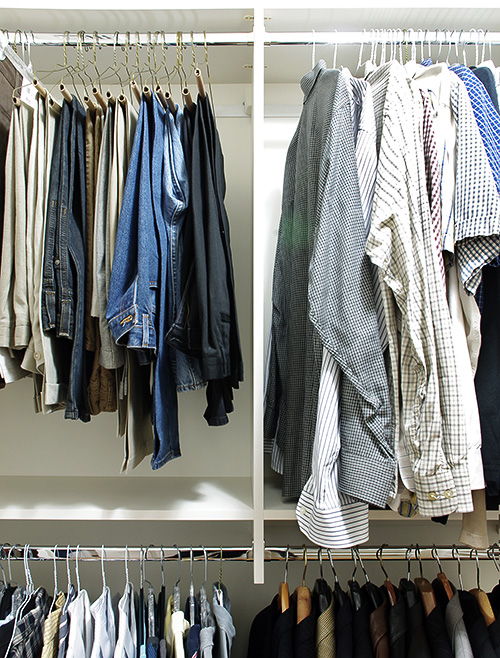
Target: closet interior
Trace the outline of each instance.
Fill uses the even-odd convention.
[[[0,391],[2,427],[0,442],[0,521],[1,541],[46,548],[30,555],[32,572],[51,583],[53,545],[105,546],[107,579],[122,584],[124,547],[154,545],[147,558],[147,569],[159,576],[160,546],[181,546],[183,582],[189,581],[189,546],[195,547],[194,576],[202,581],[200,545],[210,546],[209,583],[219,578],[220,546],[224,554],[224,579],[230,591],[238,632],[233,655],[243,656],[251,620],[281,579],[287,544],[298,548],[305,542],[295,523],[295,501],[282,499],[280,483],[263,451],[263,405],[266,351],[270,324],[272,274],[279,221],[285,157],[301,111],[300,79],[322,58],[329,67],[347,66],[354,75],[361,62],[390,55],[392,38],[397,56],[413,57],[412,44],[416,42],[415,58],[430,51],[434,57],[473,61],[481,47],[500,66],[500,10],[496,8],[454,8],[451,3],[431,8],[298,8],[254,6],[198,9],[185,4],[165,10],[143,8],[135,10],[93,9],[0,9],[0,46],[13,46],[25,64],[30,61],[37,79],[60,102],[60,83],[84,96],[84,87],[76,72],[80,56],[91,71],[97,66],[102,91],[117,97],[124,91],[134,103],[131,87],[126,86],[126,70],[142,72],[145,82],[164,57],[167,72],[173,70],[182,52],[185,79],[174,73],[168,81],[174,102],[181,104],[185,82],[194,101],[197,93],[195,70],[200,68],[206,92],[210,94],[225,160],[226,207],[230,225],[238,316],[245,375],[234,397],[235,409],[225,427],[208,427],[203,418],[204,390],[178,395],[181,457],[152,472],[148,457],[128,474],[120,474],[124,443],[117,437],[116,414],[99,414],[88,424],[68,421],[60,414],[35,414],[31,380],[20,380]],[[452,514],[445,527],[422,517],[406,519],[389,510],[370,510],[370,546],[439,546],[440,559],[453,559],[451,547],[459,538],[461,516]],[[86,556],[82,548],[81,572],[98,592],[101,572],[92,562],[102,558],[102,552]],[[463,577],[471,588],[476,577],[474,556],[461,548]],[[406,548],[395,554],[383,553],[398,578],[406,573]],[[289,579],[300,582],[303,564],[301,547],[290,553]],[[347,580],[353,566],[351,551],[334,555],[339,574]],[[496,581],[495,563],[480,551],[482,582]],[[498,540],[498,510],[487,512],[490,544]],[[375,554],[365,555],[361,554],[372,579],[382,579]],[[176,582],[175,550],[171,547],[164,566],[168,581]],[[309,569],[316,576],[317,549],[308,547]],[[12,568],[21,580],[21,557],[12,552]],[[129,565],[137,576],[138,548]],[[267,588],[247,588],[247,583],[265,583]],[[236,557],[228,547],[243,547]],[[435,559],[429,549],[421,559]],[[152,64],[152,43],[157,59]]]

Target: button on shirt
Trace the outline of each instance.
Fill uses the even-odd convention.
[[[467,445],[461,412],[458,383],[453,373],[454,359],[449,359],[450,342],[446,329],[450,322],[437,254],[433,244],[431,221],[425,174],[422,138],[422,103],[419,91],[412,89],[403,66],[395,60],[380,67],[367,77],[373,88],[375,113],[379,136],[379,165],[373,205],[371,232],[366,246],[371,259],[381,268],[382,285],[389,336],[393,409],[401,408],[396,424],[404,432],[401,438],[408,453],[421,514],[432,516],[473,509],[467,467]],[[443,421],[440,396],[445,392],[452,407],[446,409],[448,427]],[[448,489],[455,495],[450,499],[443,494]],[[440,378],[449,376],[452,380],[440,382]],[[401,319],[398,332],[398,314]]]

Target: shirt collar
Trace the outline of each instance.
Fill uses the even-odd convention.
[[[313,88],[315,84],[318,77],[322,71],[326,69],[326,64],[324,60],[319,60],[315,67],[310,71],[304,75],[300,83],[302,90],[304,94],[304,98],[303,103],[305,103]]]

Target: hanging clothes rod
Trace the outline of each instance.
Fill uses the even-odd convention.
[[[253,549],[249,547],[222,547],[160,547],[156,546],[128,547],[105,547],[63,546],[39,547],[19,545],[11,546],[5,543],[0,550],[0,559],[23,560],[26,550],[30,561],[66,560],[79,561],[141,561],[151,562],[166,561],[189,561],[192,555],[193,561],[220,561],[253,562]],[[394,546],[385,545],[382,551],[380,547],[369,547],[357,548],[356,552],[363,561],[374,561],[382,557],[385,561],[418,560],[435,560],[436,552],[440,560],[456,560],[458,556],[462,560],[491,560],[495,546],[487,550],[478,550],[460,547],[442,546],[419,546],[416,553],[416,547]],[[265,562],[284,561],[303,561],[305,557],[310,561],[319,561],[319,547],[296,547],[266,547],[264,553]],[[330,554],[334,561],[353,561],[352,549],[321,549],[321,557],[326,560]]]
[[[266,46],[299,45],[365,45],[375,43],[408,43],[430,45],[450,45],[488,47],[500,45],[500,32],[488,32],[484,30],[429,30],[409,28],[405,30],[401,29],[317,32],[266,32],[264,42]],[[177,33],[153,32],[144,33],[130,32],[122,32],[115,34],[88,33],[84,32],[72,33],[8,32],[4,30],[0,35],[0,43],[20,46],[24,43],[34,46],[80,46],[87,48],[106,46],[155,46],[177,46]],[[198,46],[253,46],[253,32],[225,33],[197,33],[179,33],[182,44]]]

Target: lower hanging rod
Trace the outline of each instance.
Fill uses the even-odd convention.
[[[105,546],[95,547],[71,546],[58,545],[49,547],[35,547],[28,544],[11,546],[5,543],[0,550],[0,559],[9,560],[22,560],[26,556],[31,561],[65,560],[92,561],[143,561],[147,562],[170,561],[230,561],[253,562],[253,547],[207,547],[199,546],[181,547],[173,546],[109,547]],[[487,560],[496,559],[495,550],[500,548],[496,545],[486,550],[481,550],[452,546],[386,546],[380,547],[356,547],[355,552],[363,561],[384,560],[394,561],[405,560],[435,560],[436,556],[441,560]],[[296,547],[266,547],[264,553],[265,562],[284,561],[316,561],[330,557],[336,561],[353,561],[354,555],[352,549],[330,549],[315,547],[294,546]]]

